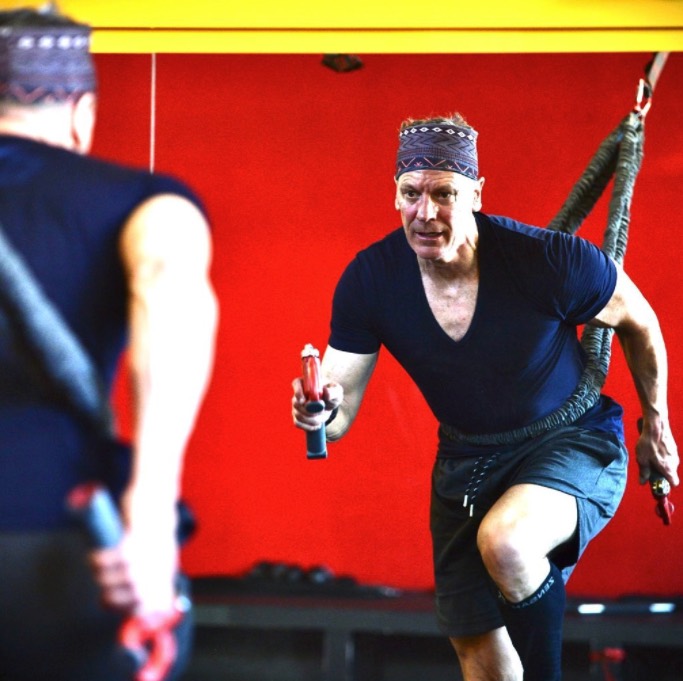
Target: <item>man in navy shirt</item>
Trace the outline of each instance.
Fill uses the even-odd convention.
[[[431,523],[438,621],[454,646],[466,681],[555,681],[560,678],[564,584],[586,546],[614,514],[625,488],[627,454],[623,444],[622,408],[606,395],[557,427],[527,431],[563,406],[581,378],[587,360],[575,332],[582,323],[614,328],[623,346],[642,406],[643,430],[636,448],[642,483],[656,470],[677,486],[678,455],[669,425],[666,391],[667,363],[663,339],[653,310],[626,274],[599,249],[582,239],[481,213],[484,178],[478,175],[477,132],[459,116],[405,122],[400,131],[396,170],[396,204],[404,226],[359,253],[344,271],[334,295],[330,341],[323,358],[325,412],[308,414],[300,378],[294,381],[292,407],[294,424],[309,432],[326,423],[330,441],[341,439],[355,419],[382,346],[386,346],[413,378],[440,424],[438,451],[432,478]]]
[[[184,452],[210,374],[217,306],[208,275],[211,247],[208,223],[200,202],[184,184],[172,178],[97,160],[89,155],[97,100],[95,74],[89,51],[89,28],[51,11],[17,10],[0,13],[0,225],[4,236],[91,359],[107,396],[126,342],[134,426],[131,461],[117,466],[119,448],[89,423],[45,376],[51,373],[37,364],[20,326],[11,325],[8,309],[0,307],[0,598],[0,678],[15,681],[119,681],[130,678],[130,666],[121,657],[116,632],[124,616],[133,614],[149,625],[168,619],[175,608],[178,556],[176,512]],[[75,486],[97,479],[119,494],[124,535],[119,547],[91,552],[89,569],[86,544],[66,511],[66,497]]]

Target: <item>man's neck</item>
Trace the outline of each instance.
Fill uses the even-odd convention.
[[[476,228],[472,231],[467,233],[462,242],[454,248],[453,256],[447,260],[429,260],[418,257],[418,262],[421,272],[435,281],[440,280],[445,283],[478,277],[478,232]]]
[[[9,135],[26,138],[39,142],[68,149],[74,150],[73,139],[70,133],[70,111],[67,104],[62,105],[49,105],[37,107],[4,105],[0,113],[0,134]]]

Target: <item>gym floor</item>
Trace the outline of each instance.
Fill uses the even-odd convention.
[[[455,653],[436,625],[433,609],[433,594],[427,592],[380,593],[354,583],[346,584],[337,580],[315,584],[286,583],[253,575],[248,579],[212,578],[193,580],[196,629],[194,655],[183,681],[416,681],[458,681],[461,677]],[[563,657],[563,681],[679,681],[683,680],[683,608],[677,599],[673,604],[673,611],[656,615],[649,599],[627,598],[605,602],[602,615],[582,614],[582,601],[569,598],[565,617]]]
[[[183,681],[324,681],[327,677],[320,665],[321,636],[313,633],[298,633],[277,631],[256,633],[236,630],[199,629],[194,658]],[[461,679],[455,656],[446,640],[434,638],[362,636],[357,642],[358,651],[356,669],[352,681],[457,681]],[[622,664],[609,664],[607,670],[600,664],[591,665],[588,644],[567,644],[564,650],[563,681],[680,681],[683,677],[683,650],[629,648]]]

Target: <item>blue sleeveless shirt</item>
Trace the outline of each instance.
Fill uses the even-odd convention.
[[[19,251],[43,289],[89,353],[109,392],[126,339],[127,329],[127,292],[118,239],[127,219],[136,207],[152,196],[169,193],[186,197],[201,208],[200,202],[185,185],[170,177],[128,168],[27,139],[0,135],[0,225],[14,248]],[[125,476],[125,451],[91,433],[81,420],[40,378],[40,371],[21,346],[6,317],[0,309],[0,530],[47,529],[67,525],[64,502],[70,489],[86,480],[114,478],[116,465],[122,464],[117,477]]]
[[[577,337],[577,328],[600,312],[612,296],[616,283],[616,267],[602,251],[584,239],[522,224],[509,219],[475,213],[479,235],[478,248],[480,279],[475,311],[466,335],[456,342],[443,331],[429,307],[416,258],[401,228],[356,255],[343,274],[335,290],[329,343],[333,348],[354,353],[375,353],[384,345],[414,380],[437,419],[466,433],[483,434],[512,430],[529,424],[560,407],[576,386],[587,359]],[[576,425],[622,435],[621,408],[605,396]]]

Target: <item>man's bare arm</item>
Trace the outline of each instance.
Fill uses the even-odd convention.
[[[145,614],[167,611],[173,600],[173,585],[177,568],[176,523],[176,502],[179,496],[184,453],[211,373],[217,315],[216,300],[208,278],[211,249],[208,227],[202,214],[190,201],[175,195],[161,195],[146,201],[130,217],[121,235],[120,250],[128,280],[130,333],[128,359],[134,418],[133,467],[131,479],[122,499],[121,509],[126,531],[122,548],[93,555],[93,562],[105,602],[112,606]]]
[[[668,365],[665,344],[657,317],[649,303],[624,271],[618,267],[617,284],[613,296],[607,305],[590,323],[598,326],[614,328],[623,350],[641,405],[643,420],[643,429],[636,448],[636,455],[640,470],[640,482],[646,482],[653,469],[659,471],[675,486],[679,481],[677,471],[679,460],[676,444],[670,429],[667,396]]]

